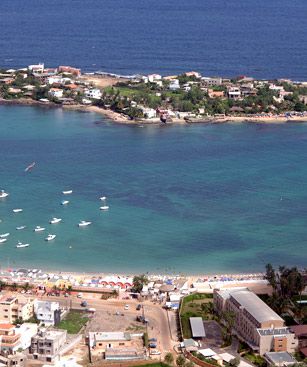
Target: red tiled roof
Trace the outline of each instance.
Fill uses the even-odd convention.
[[[307,335],[307,325],[294,325],[296,326],[291,326],[290,328],[292,332],[294,332],[297,337],[305,335]]]
[[[5,329],[9,329],[14,328],[14,325],[7,323],[0,323],[0,329],[3,329],[1,330]]]

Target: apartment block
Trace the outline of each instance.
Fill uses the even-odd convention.
[[[33,316],[34,301],[30,299],[13,297],[2,297],[0,300],[0,322],[8,323],[12,323],[18,319],[27,320]]]
[[[217,313],[221,315],[225,312],[229,312],[233,314],[235,319],[233,331],[238,337],[244,341],[253,349],[263,356],[267,352],[287,352],[292,353],[297,349],[298,341],[295,336],[288,327],[286,327],[283,319],[267,305],[255,294],[247,289],[242,289],[221,290],[214,290],[214,306]]]
[[[60,351],[64,346],[66,342],[67,334],[67,330],[54,330],[40,329],[36,336],[33,336],[31,340],[30,353],[34,359],[49,362],[53,362],[59,360],[60,356]]]

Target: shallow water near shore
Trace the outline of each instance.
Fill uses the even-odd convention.
[[[93,113],[66,112],[59,109],[48,110],[32,107],[0,106],[0,186],[11,194],[8,198],[0,200],[0,233],[11,233],[6,243],[0,245],[0,268],[23,266],[49,269],[130,273],[145,271],[156,273],[181,273],[252,272],[263,269],[266,263],[306,266],[307,262],[307,167],[305,161],[307,146],[307,123],[266,125],[238,124],[180,126],[128,126],[116,125]],[[108,212],[99,211],[100,196],[107,196]],[[86,228],[77,228],[79,220],[89,220],[94,223]],[[32,244],[29,248],[15,249],[18,240]],[[57,225],[49,225],[51,217],[60,217],[64,221]],[[57,234],[56,240],[47,243],[44,239],[48,233]],[[37,164],[31,172],[25,173],[23,169],[33,161]],[[44,233],[33,233],[35,225],[47,227]],[[73,195],[62,196],[62,190],[73,189]],[[59,205],[64,198],[71,201],[67,207]],[[16,231],[15,226],[28,225],[24,231]],[[24,208],[22,213],[12,213],[13,208]]]

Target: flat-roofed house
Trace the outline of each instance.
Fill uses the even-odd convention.
[[[29,352],[33,359],[49,362],[53,362],[59,360],[61,353],[61,351],[65,345],[67,336],[67,330],[52,330],[40,329],[37,335],[32,337],[31,344]]]
[[[145,359],[145,351],[143,347],[143,342],[142,338],[143,334],[133,334],[126,332],[89,332],[88,340],[90,353],[90,358],[91,362],[103,359],[110,360],[130,360]]]
[[[217,313],[223,316],[223,312],[228,312],[233,314],[235,319],[233,332],[261,355],[267,352],[274,351],[286,351],[291,353],[295,351],[299,343],[289,328],[285,326],[284,320],[255,294],[247,289],[235,289],[222,291],[214,290],[214,306]]]
[[[205,338],[206,336],[205,330],[204,328],[203,319],[200,317],[190,317],[190,322],[192,334],[193,339],[194,338]]]

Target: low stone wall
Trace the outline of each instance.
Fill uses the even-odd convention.
[[[203,367],[216,367],[216,366],[209,363],[201,360],[196,357],[189,352],[186,351],[185,353],[185,357],[196,364],[197,365]]]

